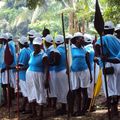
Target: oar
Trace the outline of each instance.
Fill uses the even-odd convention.
[[[70,74],[69,65],[67,57],[67,49],[65,40],[65,36],[64,23],[64,17],[62,12],[62,27],[64,39],[65,50],[66,56],[66,64],[67,70],[68,74],[67,72],[68,80],[69,90],[67,96],[68,110],[68,120],[71,116],[71,109],[72,97],[72,95],[73,97],[72,92],[70,88]]]

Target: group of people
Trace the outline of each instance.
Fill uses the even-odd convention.
[[[103,52],[101,52],[101,39],[95,40],[95,38],[88,34],[83,34],[79,32],[74,33],[74,35],[68,34],[65,37],[65,42],[63,35],[57,35],[54,40],[48,29],[44,29],[42,36],[35,31],[31,29],[28,33],[28,38],[22,35],[18,41],[20,50],[17,55],[14,41],[11,34],[7,33],[0,36],[0,53],[1,59],[0,63],[1,73],[1,81],[3,92],[4,104],[7,104],[7,93],[8,83],[10,86],[10,90],[9,95],[11,100],[13,95],[16,90],[16,77],[19,77],[19,92],[21,92],[23,100],[19,111],[23,113],[31,113],[30,116],[33,117],[39,116],[37,117],[41,120],[43,116],[44,104],[55,109],[55,115],[64,115],[69,111],[72,116],[80,116],[85,114],[89,108],[92,97],[93,97],[94,85],[96,81],[99,70],[99,68],[103,68],[103,61],[107,68],[103,70],[103,74],[106,74],[107,78],[107,84],[111,113],[118,115],[118,102],[120,94],[120,90],[119,85],[120,85],[119,78],[120,74],[119,70],[120,60],[120,24],[118,24],[115,29],[113,22],[109,21],[105,23],[104,32],[102,38],[102,44]],[[7,42],[13,57],[13,61],[11,65],[9,65],[9,75],[8,73],[7,66],[5,62],[4,57]],[[40,107],[38,116],[37,114],[36,105]],[[16,68],[19,72],[19,75],[16,76]],[[103,88],[105,88],[104,80],[103,78]],[[61,104],[58,109],[57,103]],[[106,89],[104,89],[105,95],[106,97]],[[25,109],[28,104],[28,110]],[[8,74],[9,76],[9,84],[8,81]]]

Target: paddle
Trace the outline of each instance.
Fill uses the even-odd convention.
[[[68,80],[69,90],[67,96],[68,110],[68,120],[71,116],[72,110],[72,105],[73,101],[72,96],[73,96],[72,92],[70,88],[70,72],[69,65],[67,57],[67,52],[68,54],[65,40],[65,36],[64,23],[64,17],[62,12],[61,16],[62,14],[62,27],[64,39],[65,50],[66,56],[66,62],[67,72]]]

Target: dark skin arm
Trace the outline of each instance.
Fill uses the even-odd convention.
[[[16,67],[17,70],[27,70],[28,67],[26,67],[22,64],[18,64]]]
[[[102,60],[106,62],[114,63],[115,64],[119,64],[120,63],[120,59],[114,58],[111,59],[105,56],[102,56]]]
[[[60,59],[61,59],[61,55],[59,53],[55,52],[55,65],[59,65]]]
[[[90,84],[92,81],[92,76],[90,63],[89,58],[89,52],[87,52],[85,58],[86,56],[86,63],[87,63],[90,74]]]
[[[113,63],[117,64],[120,63],[120,60],[116,58],[112,59],[108,59],[107,62]]]
[[[44,57],[42,62],[43,62],[45,70],[44,73],[45,71],[45,88],[49,88],[49,80],[48,82],[49,78],[49,72],[48,67],[49,69],[49,63],[47,55],[46,57]]]

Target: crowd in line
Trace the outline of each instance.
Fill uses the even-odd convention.
[[[65,39],[65,45],[63,35],[58,34],[54,39],[49,30],[44,28],[42,36],[34,30],[30,30],[26,36],[21,36],[18,40],[19,50],[17,49],[12,35],[8,33],[1,34],[0,39],[0,59],[1,78],[0,82],[2,87],[4,101],[4,105],[7,105],[8,98],[7,97],[8,79],[8,75],[7,66],[4,57],[7,42],[10,49],[11,53],[13,57],[13,61],[9,68],[9,82],[10,90],[9,94],[10,98],[10,104],[12,104],[12,98],[16,90],[16,79],[18,76],[16,73],[16,69],[21,68],[19,71],[19,90],[22,94],[22,102],[19,111],[23,113],[30,113],[30,117],[34,117],[38,116],[38,119],[42,119],[43,115],[44,105],[48,104],[47,105],[55,110],[55,115],[62,115],[66,114],[68,110],[67,107],[70,100],[70,111],[69,111],[72,116],[78,116],[85,115],[89,108],[91,100],[93,97],[94,86],[96,82],[99,71],[103,66],[103,62],[105,62],[106,69],[103,70],[103,75],[106,74],[107,78],[107,83],[109,100],[110,112],[114,115],[118,115],[118,104],[120,93],[120,69],[119,71],[120,63],[120,23],[115,27],[111,21],[105,22],[104,31],[102,38],[103,55],[101,52],[101,39],[99,38],[97,39],[90,34],[77,32],[73,35],[69,34],[66,34]],[[104,82],[104,78],[102,78],[103,82],[103,88],[106,98],[106,91]],[[39,113],[36,112],[36,105],[39,106]],[[58,109],[57,103],[61,104]],[[70,97],[69,94],[67,94],[71,91]],[[28,109],[25,108],[28,104]]]

